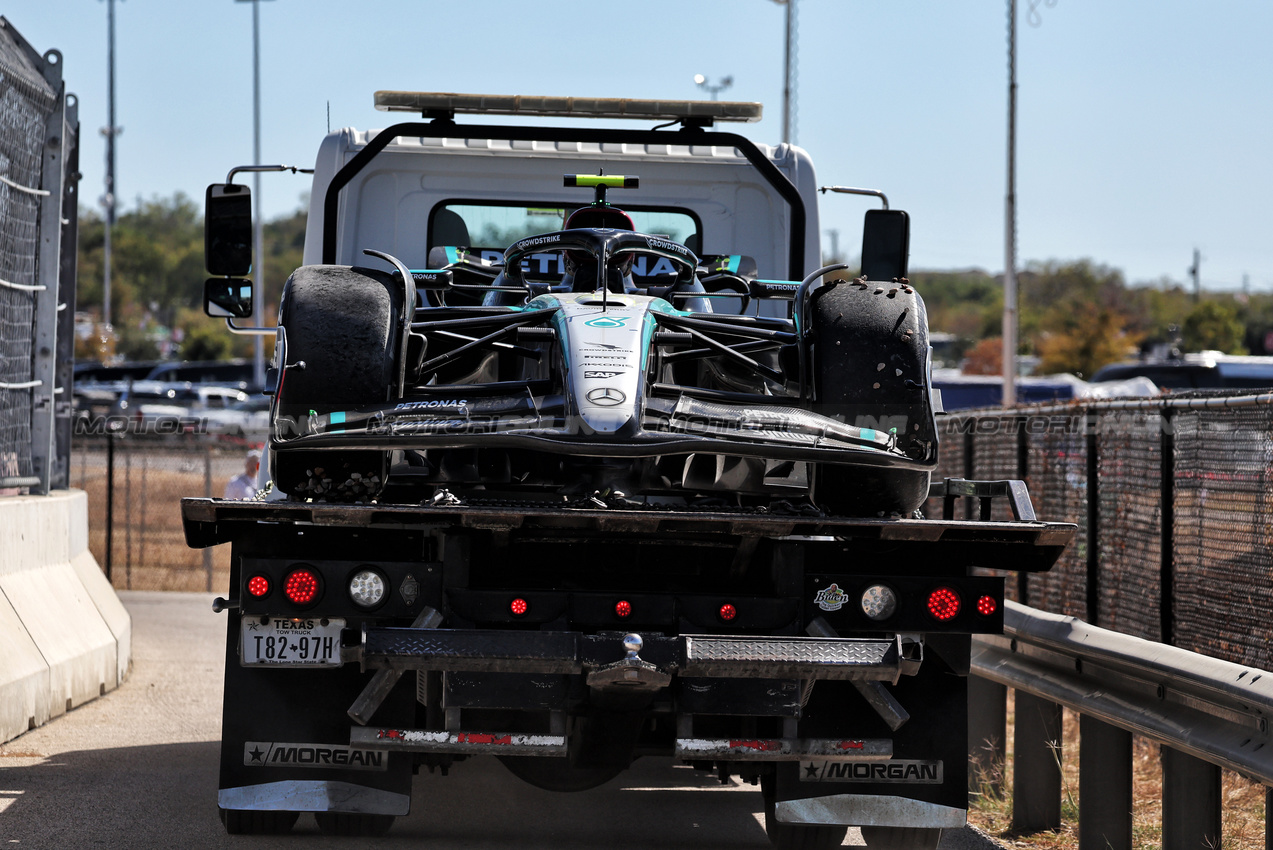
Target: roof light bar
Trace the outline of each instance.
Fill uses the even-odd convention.
[[[628,99],[624,98],[586,98],[389,91],[376,91],[374,98],[375,108],[384,111],[398,111],[418,113],[430,118],[440,114],[464,113],[494,115],[530,115],[537,116],[615,118],[645,120],[675,120],[699,124],[709,124],[715,121],[756,122],[762,118],[762,103],[751,102]]]

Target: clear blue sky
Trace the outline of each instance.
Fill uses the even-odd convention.
[[[1155,4],[1126,0],[1019,0],[1018,257],[1025,262],[1089,258],[1122,271],[1130,284],[1168,279],[1184,284],[1195,246],[1201,251],[1203,285],[1212,289],[1238,289],[1248,274],[1251,291],[1273,291],[1273,8],[1269,0],[1161,0]],[[473,0],[270,0],[261,3],[262,161],[311,166],[318,142],[330,127],[382,128],[395,118],[372,108],[372,91],[385,89],[623,97],[706,98],[692,81],[695,74],[735,80],[722,99],[763,101],[766,119],[741,131],[760,142],[777,143],[781,135],[783,9],[769,0],[641,0],[637,2]],[[1006,0],[798,0],[797,143],[812,152],[820,183],[875,187],[912,215],[912,268],[1003,270],[1007,79]],[[201,201],[204,187],[252,158],[252,5],[232,0],[117,0],[117,190],[122,208],[179,191]],[[15,0],[0,11],[40,51],[60,49],[70,90],[78,96],[83,133],[81,198],[93,205],[102,194],[107,106],[105,0]],[[836,229],[842,247],[855,254],[866,200],[828,195],[823,206],[824,245]],[[298,177],[269,176],[262,183],[267,217],[292,211],[305,188]]]

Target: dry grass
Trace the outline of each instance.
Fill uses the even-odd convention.
[[[1011,830],[1012,810],[1011,795],[1013,766],[1010,749],[1007,764],[974,780],[970,796],[969,822],[1007,846],[1035,850],[1073,850],[1079,846],[1079,716],[1067,708],[1063,716],[1063,742],[1058,749],[1062,770],[1062,826],[1058,831],[1016,836]],[[1265,786],[1228,771],[1222,771],[1222,826],[1220,850],[1265,850]],[[1137,850],[1155,850],[1162,846],[1162,770],[1158,745],[1136,736],[1133,740],[1133,847]],[[1012,701],[1009,695],[1008,735],[1011,741]],[[995,792],[996,785],[1004,791]]]
[[[195,591],[224,591],[228,588],[230,553],[228,545],[205,550],[190,549],[185,542],[180,513],[180,499],[187,496],[220,495],[230,477],[242,470],[243,451],[216,452],[169,446],[157,442],[130,446],[115,453],[115,501],[112,521],[114,542],[111,559],[111,584],[120,589]],[[76,446],[71,462],[71,485],[88,494],[89,548],[101,568],[106,570],[106,463],[104,451]]]

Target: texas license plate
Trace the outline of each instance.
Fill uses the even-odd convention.
[[[340,634],[346,623],[343,619],[307,619],[275,618],[245,617],[241,624],[241,660],[244,665],[302,666],[326,666],[335,667],[341,665],[341,647]]]

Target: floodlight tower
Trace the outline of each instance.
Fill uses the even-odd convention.
[[[733,82],[732,76],[728,76],[721,78],[718,84],[714,85],[710,84],[707,77],[701,73],[694,76],[694,81],[696,85],[708,91],[712,101],[718,100],[718,93],[732,86]]]
[[[115,166],[115,138],[123,130],[115,124],[115,21],[114,8],[115,0],[106,0],[108,15],[108,125],[100,130],[106,141],[104,193],[100,201],[104,209],[104,263],[102,319],[104,330],[109,333],[112,325],[111,300],[111,236],[116,217]]]
[[[263,323],[264,260],[263,237],[263,207],[261,197],[260,171],[253,173],[253,192],[257,209],[253,219],[254,223],[253,276],[254,280],[253,315],[258,326]],[[260,91],[259,4],[262,0],[236,0],[236,2],[251,2],[253,14],[253,122],[254,130],[253,153],[253,165],[261,165],[260,136]],[[264,354],[264,338],[259,334],[254,336],[254,384],[263,387],[265,379]]]

